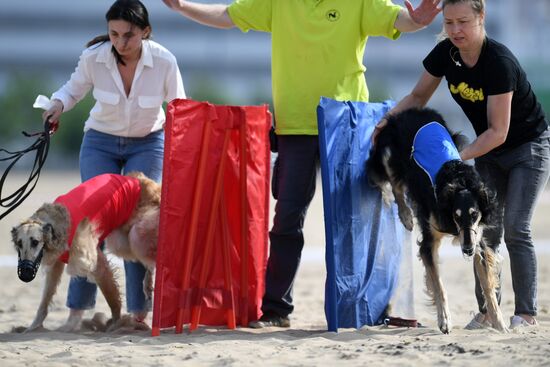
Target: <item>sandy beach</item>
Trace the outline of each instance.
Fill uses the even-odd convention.
[[[410,329],[379,326],[356,329],[340,329],[338,333],[327,332],[323,307],[325,274],[324,259],[324,234],[320,185],[311,207],[305,230],[306,248],[302,265],[295,286],[295,311],[291,316],[292,327],[288,329],[235,329],[202,327],[192,333],[175,334],[173,329],[163,330],[160,337],[151,337],[150,332],[125,330],[113,333],[83,331],[76,333],[55,332],[69,314],[65,305],[68,277],[64,277],[45,324],[48,330],[24,334],[15,330],[29,325],[37,308],[43,282],[42,276],[27,284],[20,281],[16,273],[16,256],[10,240],[9,228],[31,213],[44,201],[50,201],[79,182],[78,174],[49,172],[41,177],[36,189],[23,205],[0,222],[0,230],[3,234],[0,249],[0,277],[3,285],[0,289],[0,366],[151,366],[156,365],[229,366],[317,366],[321,365],[370,366],[423,366],[430,365],[474,366],[550,366],[550,221],[550,192],[546,191],[537,211],[533,225],[539,260],[538,316],[539,326],[503,334],[493,330],[470,331],[462,329],[477,308],[473,291],[472,263],[463,259],[459,249],[446,244],[442,258],[442,274],[449,298],[454,327],[449,335],[442,335],[437,326],[435,312],[424,292],[423,269],[419,260],[414,257],[414,304],[417,319],[425,327]],[[502,311],[507,321],[513,313],[513,298],[507,254],[504,250]],[[98,296],[96,312],[107,312],[108,308],[102,296]],[[119,284],[123,287],[123,270],[119,269]]]

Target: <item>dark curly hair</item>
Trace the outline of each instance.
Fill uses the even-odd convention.
[[[108,22],[112,20],[124,20],[138,27],[142,30],[146,29],[147,27],[151,28],[148,12],[146,8],[142,2],[138,0],[116,0],[106,13],[105,17]],[[98,36],[91,40],[86,45],[86,47],[90,47],[96,44],[101,44],[109,40],[109,36],[106,34]],[[112,51],[118,63],[125,65],[125,64],[120,55],[113,46]],[[150,33],[145,38],[150,39]]]

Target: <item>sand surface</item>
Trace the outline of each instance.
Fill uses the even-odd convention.
[[[360,329],[340,329],[338,333],[327,332],[323,308],[325,271],[323,259],[324,233],[322,222],[322,205],[320,195],[315,197],[306,226],[306,249],[303,262],[295,285],[295,311],[291,316],[292,327],[288,329],[272,329],[257,330],[242,328],[233,331],[222,328],[202,328],[192,333],[175,334],[173,330],[163,330],[160,337],[151,337],[150,332],[125,330],[115,333],[90,332],[66,333],[55,331],[66,319],[68,311],[64,305],[68,280],[65,276],[45,324],[47,331],[24,334],[13,330],[30,324],[37,308],[43,282],[41,275],[27,285],[17,278],[15,253],[10,240],[9,229],[45,201],[49,201],[79,182],[75,173],[50,173],[43,175],[35,191],[23,205],[0,222],[0,231],[4,234],[0,246],[0,300],[0,366],[149,366],[158,365],[223,366],[274,365],[303,366],[335,365],[404,366],[448,365],[457,366],[535,366],[550,365],[550,221],[550,193],[546,193],[538,208],[534,224],[534,233],[537,244],[539,264],[539,326],[504,334],[491,330],[470,331],[462,329],[476,309],[473,287],[472,263],[461,258],[458,248],[444,247],[442,259],[443,278],[449,297],[454,326],[450,335],[442,335],[437,327],[434,310],[423,291],[423,270],[419,261],[414,257],[414,304],[417,319],[425,326],[417,329],[376,327],[364,327]],[[504,250],[503,293],[502,309],[506,320],[513,314],[513,298],[507,254]],[[107,312],[106,301],[99,295],[95,312]],[[123,272],[119,270],[119,283],[123,286]]]

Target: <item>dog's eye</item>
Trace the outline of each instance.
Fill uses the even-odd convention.
[[[16,245],[20,250],[23,246],[22,241],[20,238],[18,241],[17,239]]]
[[[35,239],[31,239],[31,246],[32,248],[36,248],[38,246],[39,242],[39,241]]]

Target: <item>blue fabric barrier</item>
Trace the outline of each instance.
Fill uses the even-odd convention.
[[[396,102],[388,101],[382,103],[342,102],[322,97],[317,109],[321,164],[326,241],[326,259],[327,275],[325,291],[325,312],[329,331],[336,331],[340,328],[359,328],[364,325],[380,324],[386,308],[396,288],[404,240],[410,237],[398,218],[396,205],[389,207],[384,204],[378,189],[368,184],[365,164],[368,158],[371,145],[371,136],[376,124]]]

